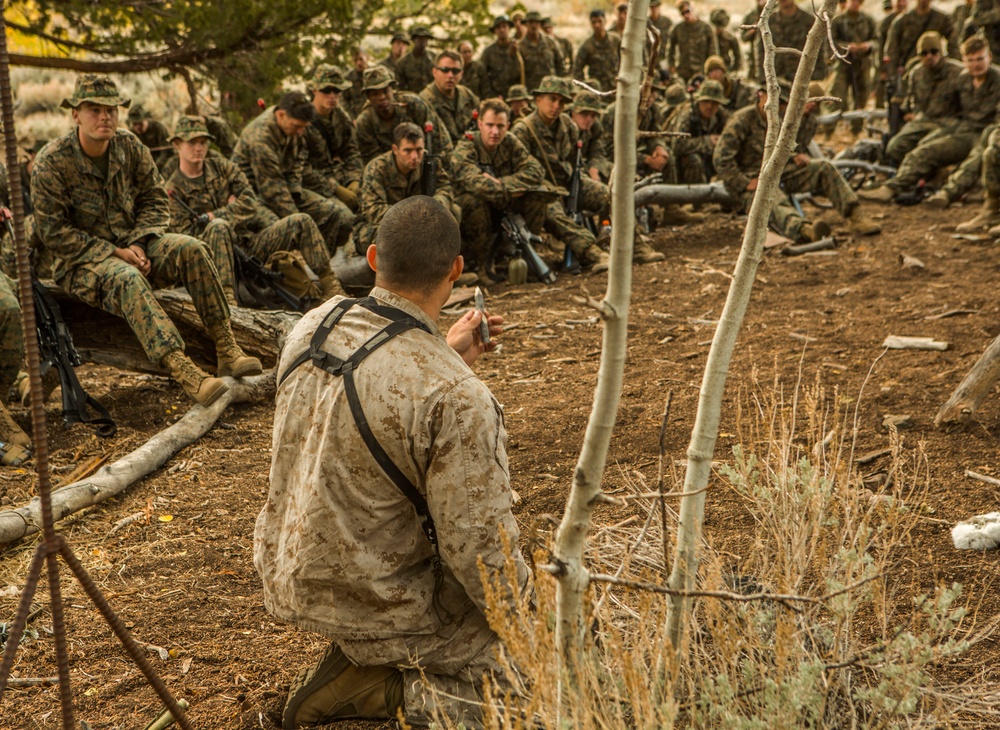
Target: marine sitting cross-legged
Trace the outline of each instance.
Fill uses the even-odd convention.
[[[185,116],[179,120],[172,142],[179,154],[179,166],[166,185],[170,196],[171,231],[197,236],[208,245],[229,303],[237,305],[234,246],[240,245],[248,255],[265,262],[277,251],[301,251],[304,260],[320,279],[320,292],[325,299],[343,292],[330,266],[330,254],[314,221],[305,213],[296,213],[280,219],[258,200],[245,176],[235,164],[220,155],[208,151],[211,136],[202,118]]]
[[[32,173],[32,201],[36,214],[36,230],[42,242],[56,257],[54,276],[58,285],[76,299],[126,319],[152,363],[164,366],[194,400],[207,406],[229,390],[224,381],[208,376],[186,356],[180,334],[153,295],[153,286],[185,286],[201,319],[216,344],[219,375],[245,376],[262,372],[260,361],[245,355],[236,342],[230,327],[230,313],[215,265],[205,244],[188,236],[168,233],[169,207],[166,189],[147,148],[131,133],[118,128],[119,106],[129,106],[110,78],[86,73],[77,79],[73,95],[62,104],[71,109],[76,128],[47,145],[37,156]]]
[[[487,622],[484,583],[508,569],[498,601],[513,601],[528,590],[529,570],[517,547],[518,527],[511,510],[512,498],[502,408],[469,366],[488,348],[479,336],[482,314],[469,311],[444,336],[435,322],[463,268],[458,225],[445,207],[427,196],[413,196],[388,209],[367,257],[377,277],[370,297],[360,301],[337,298],[306,314],[289,336],[279,368],[269,492],[254,532],[254,563],[262,582],[265,607],[276,617],[332,641],[319,661],[292,680],[281,725],[288,730],[352,717],[394,719],[400,707],[407,723],[423,726],[441,716],[471,729],[482,727],[483,676],[494,674],[500,694],[518,691],[518,678],[501,669],[498,653],[503,643]],[[502,318],[490,317],[491,337],[500,335]]]

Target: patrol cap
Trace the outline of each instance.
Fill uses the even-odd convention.
[[[672,107],[676,106],[687,100],[687,92],[684,86],[677,83],[673,83],[665,90],[665,100],[668,105]]]
[[[712,80],[705,80],[701,85],[694,97],[695,102],[707,101],[716,102],[725,105],[729,100],[725,94],[722,86],[719,82]]]
[[[592,19],[597,17],[604,18],[606,17],[605,11],[602,9],[593,9],[588,16]]]
[[[215,137],[208,131],[206,120],[200,116],[182,116],[178,121],[173,135],[169,141],[174,142],[175,140],[188,141],[198,138],[204,137],[214,141]]]
[[[711,71],[717,69],[725,71],[728,71],[724,60],[721,56],[713,55],[707,58],[704,64],[704,73],[707,74]]]
[[[549,94],[553,94],[561,96],[568,102],[573,100],[573,86],[570,79],[552,75],[544,76],[537,88],[530,92],[534,96]]]
[[[413,45],[409,35],[405,32],[395,32],[392,36],[391,41],[392,43],[399,42],[403,42],[409,45]]]
[[[536,11],[529,11],[524,18],[525,22],[542,22],[542,17],[540,13]]]
[[[575,96],[571,108],[577,112],[588,111],[595,112],[599,114],[604,111],[604,107],[599,97],[591,92],[582,91]]]
[[[409,31],[410,38],[414,38],[423,37],[432,39],[433,35],[429,29],[425,26],[416,26]]]
[[[317,67],[309,84],[309,88],[313,90],[320,90],[331,86],[342,92],[352,87],[352,82],[346,79],[346,76],[342,69],[336,66],[327,64],[322,64]]]
[[[724,28],[729,24],[730,16],[726,10],[722,8],[715,8],[710,15],[710,22],[717,27]]]
[[[80,74],[76,80],[73,95],[61,103],[62,108],[76,108],[85,101],[104,106],[116,106],[129,107],[131,100],[120,95],[116,84],[108,76],[95,74]]]
[[[942,36],[936,31],[926,31],[918,39],[916,47],[917,54],[921,54],[927,51],[934,50],[941,51],[942,47]]]
[[[495,18],[490,28],[491,31],[495,31],[495,30],[498,25],[505,24],[509,26],[513,26],[513,22],[509,16],[505,14],[501,14]]]
[[[136,105],[131,107],[128,112],[127,119],[129,123],[135,123],[152,117],[148,112],[147,113],[141,104]]]
[[[519,84],[510,86],[506,98],[506,102],[521,101],[533,101],[533,96],[528,93],[526,86]]]
[[[517,20],[525,20],[525,12],[521,10],[516,10],[510,14],[511,19],[516,21]]]
[[[376,90],[383,89],[391,85],[395,86],[397,83],[393,72],[385,66],[377,65],[364,70],[363,77],[363,86],[362,91]]]

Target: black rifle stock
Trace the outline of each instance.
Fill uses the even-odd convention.
[[[423,161],[422,180],[422,186],[423,194],[432,198],[436,192],[436,186],[438,174],[439,158],[441,156],[433,151],[433,138],[434,126],[430,121],[424,124],[424,130],[425,152]]]
[[[75,423],[83,423],[94,427],[98,436],[107,438],[114,436],[117,431],[117,425],[106,408],[84,390],[75,373],[75,368],[83,363],[74,345],[71,334],[62,317],[60,308],[46,288],[32,272],[32,291],[35,311],[36,329],[41,357],[40,371],[43,377],[53,366],[57,369],[61,387],[63,423],[68,428]],[[5,208],[0,215],[13,240],[14,232],[9,212]],[[93,409],[98,416],[91,416],[88,409]]]
[[[888,98],[888,119],[889,129],[887,133],[884,137],[884,144],[887,145],[889,140],[896,135],[904,124],[902,106],[898,95],[902,92],[902,69],[896,69],[896,73],[888,79],[886,90]]]
[[[533,244],[542,242],[537,235],[531,233],[521,215],[505,211],[500,220],[502,234],[508,238],[525,260],[529,268],[538,280],[546,284],[553,284],[556,280],[557,276],[537,253]]]

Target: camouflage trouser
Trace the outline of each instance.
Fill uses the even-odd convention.
[[[0,272],[0,401],[5,402],[9,390],[13,384],[20,368],[23,350],[23,337],[21,315],[14,282],[4,274]]]
[[[887,184],[890,188],[898,192],[911,191],[921,179],[926,179],[945,166],[958,163],[965,159],[977,141],[981,132],[956,132],[941,129],[926,136],[914,150],[907,155],[898,169],[896,175]]]
[[[571,248],[576,255],[585,261],[584,253],[595,241],[594,235],[586,228],[573,222],[565,210],[565,203],[562,198],[543,206],[525,212],[525,222],[532,232],[539,233],[543,228]],[[596,214],[601,220],[608,219],[610,212],[610,194],[608,186],[586,178],[581,178],[581,193],[582,207],[585,212]]]
[[[988,145],[992,133],[998,126],[994,124],[986,128],[973,148],[956,170],[952,172],[942,189],[950,201],[956,201],[975,187],[980,181],[984,148]]]
[[[992,131],[982,155],[982,168],[981,179],[984,190],[994,197],[1000,197],[1000,129]]]
[[[912,120],[905,123],[902,127],[890,140],[886,149],[886,154],[892,164],[898,167],[906,155],[918,146],[923,138],[943,127],[939,123],[928,120]]]
[[[707,183],[715,173],[711,158],[696,153],[689,155],[681,155],[674,158],[676,163],[676,183],[690,185]]]
[[[151,264],[149,278],[144,277],[138,269],[114,256],[100,262],[80,264],[56,283],[71,295],[87,304],[124,318],[136,336],[152,363],[159,365],[164,356],[175,350],[184,350],[184,343],[177,329],[153,295],[153,288],[179,285],[186,288],[205,326],[209,328],[229,320],[229,308],[220,284],[217,270],[206,245],[198,240],[181,234],[165,234],[148,245],[147,254]]]
[[[299,211],[311,217],[315,222],[321,233],[329,251],[332,252],[347,240],[355,223],[355,216],[345,204],[336,198],[326,198],[312,191],[303,189],[296,202]]]
[[[871,71],[872,65],[869,58],[857,59],[851,67],[838,63],[838,67],[834,73],[833,80],[830,90],[830,95],[842,99],[841,105],[833,105],[838,109],[864,109],[871,92],[872,83],[871,78]],[[851,120],[851,128],[855,135],[863,131],[864,119]],[[852,82],[851,75],[852,69],[856,75],[856,82]]]
[[[301,251],[304,259],[319,277],[330,271],[330,256],[317,226],[309,216],[299,212],[282,219],[261,231],[242,241],[245,253],[264,262],[276,251]],[[208,224],[200,238],[207,246],[218,271],[221,286],[231,289],[236,288],[234,245],[242,242],[231,224],[221,219],[215,219]]]
[[[461,209],[461,221],[462,253],[468,262],[473,261],[481,267],[490,255],[493,244],[499,231],[493,222],[503,211],[495,207],[488,202],[469,193],[462,193],[457,196],[456,202]],[[511,212],[521,214],[526,222],[544,220],[546,201],[544,197],[527,194],[511,201],[509,208]]]
[[[372,641],[357,640],[335,641],[346,656],[359,666],[367,667],[386,666],[399,668],[403,675],[403,710],[408,723],[424,726],[434,721],[436,715],[449,718],[455,724],[464,723],[467,728],[481,728],[483,723],[481,705],[483,698],[481,687],[484,674],[493,674],[502,694],[506,687],[516,692],[522,689],[508,684],[496,656],[496,651],[500,643],[499,637],[491,630],[485,617],[477,608],[433,634]]]

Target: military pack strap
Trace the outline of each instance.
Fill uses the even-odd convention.
[[[436,529],[425,498],[392,460],[373,433],[362,406],[355,382],[354,373],[360,365],[370,354],[395,337],[411,329],[419,329],[431,333],[426,325],[397,308],[378,303],[372,296],[361,300],[345,299],[337,303],[324,319],[311,339],[309,349],[296,357],[278,381],[279,386],[298,366],[310,361],[317,367],[334,376],[343,377],[346,396],[356,425],[372,456],[386,475],[412,504],[421,522],[421,527],[427,539],[437,552]],[[345,313],[356,304],[388,320],[389,324],[382,328],[345,360],[322,349],[323,343]]]

